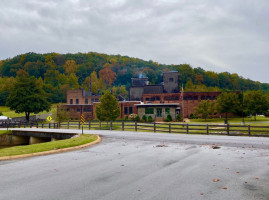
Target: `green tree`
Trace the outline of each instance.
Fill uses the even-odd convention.
[[[66,121],[70,119],[69,114],[71,112],[66,111],[65,106],[62,104],[58,104],[57,106],[57,110],[55,114],[54,112],[54,116],[56,116],[56,121],[61,122]]]
[[[221,113],[225,113],[226,119],[227,121],[228,113],[234,113],[238,112],[239,109],[240,111],[240,102],[239,95],[234,92],[223,92],[222,94],[218,96],[217,101],[217,108],[220,114]]]
[[[120,109],[118,101],[116,97],[108,91],[106,91],[104,95],[100,98],[100,104],[97,105],[96,110],[96,114],[97,118],[101,121],[113,121],[117,119],[120,115]]]
[[[17,78],[17,80],[14,85],[14,86],[9,95],[6,102],[6,105],[10,107],[11,110],[15,110],[16,113],[25,113],[26,119],[28,122],[29,120],[30,113],[34,113],[36,114],[45,110],[49,111],[51,105],[50,104],[47,100],[47,94],[43,89],[43,85],[33,77],[28,78],[26,77],[19,77],[21,78]]]
[[[262,114],[268,111],[269,107],[269,103],[267,98],[265,94],[264,94],[260,91],[249,91],[244,94],[244,106],[246,113],[251,114],[253,114],[255,117],[255,122],[256,120],[256,115],[258,114]]]
[[[206,121],[209,116],[216,114],[217,110],[216,106],[216,102],[208,100],[204,100],[202,101],[201,101],[199,105],[195,108],[195,115],[200,116]]]

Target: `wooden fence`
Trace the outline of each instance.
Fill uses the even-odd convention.
[[[130,131],[149,132],[153,132],[181,134],[194,134],[217,135],[244,136],[258,136],[269,137],[269,126],[264,126],[244,125],[246,126],[238,125],[233,125],[229,124],[225,125],[205,124],[197,124],[175,123],[158,123],[154,122],[150,123],[138,122],[123,121],[107,122],[102,122],[90,121],[84,123],[83,126],[84,130],[107,130]],[[39,123],[35,122],[29,123],[18,122],[8,123],[0,123],[0,127],[4,128],[17,128],[15,127],[24,128],[28,127],[41,128],[51,128],[74,129],[81,129],[82,125],[80,121],[67,121],[69,122],[53,123]]]

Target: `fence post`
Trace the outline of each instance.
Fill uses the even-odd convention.
[[[230,128],[228,123],[227,125],[227,135],[231,134],[230,133]]]
[[[124,121],[122,121],[122,131],[124,131]]]
[[[36,127],[39,128],[38,123],[37,121],[36,123]]]
[[[207,136],[209,133],[209,127],[208,123],[206,127],[207,129]]]
[[[99,121],[99,130],[101,130],[101,121]]]
[[[188,135],[189,133],[189,124],[186,125],[186,131]]]
[[[49,124],[49,130],[50,128],[50,122]]]
[[[112,121],[110,121],[110,132],[112,129]]]
[[[137,131],[137,121],[135,121],[135,131]]]
[[[41,127],[42,125],[42,128],[44,128],[44,124],[42,123]]]
[[[91,121],[89,121],[89,131],[91,128]]]
[[[69,123],[70,123],[68,119],[67,128],[68,130],[69,128]]]
[[[79,120],[78,122],[78,129],[82,128],[81,127],[81,124]]]
[[[169,123],[169,133],[171,133],[171,123]]]
[[[248,133],[250,137],[251,135],[251,128],[249,124],[248,126]]]
[[[154,134],[156,131],[156,123],[154,121]]]

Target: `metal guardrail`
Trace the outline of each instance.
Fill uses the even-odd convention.
[[[120,121],[101,122],[93,121],[88,121],[83,124],[84,130],[113,130],[126,131],[155,132],[153,133],[162,132],[178,134],[193,134],[216,135],[244,136],[258,136],[269,137],[269,126],[259,126],[243,125],[245,126],[227,124],[227,125],[200,124],[173,123],[142,122]],[[49,128],[76,129],[81,129],[82,125],[80,121],[66,121],[68,122],[54,123],[45,123],[31,122],[27,123],[23,122],[0,122],[0,127],[5,128],[27,128],[25,127],[34,128]]]

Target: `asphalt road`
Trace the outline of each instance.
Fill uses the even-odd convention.
[[[196,136],[143,133],[98,132],[104,137],[102,143],[85,149],[59,154],[9,161],[0,161],[0,200],[48,200],[101,199],[106,200],[147,199],[161,200],[168,199],[185,200],[210,199],[214,200],[221,199],[237,200],[269,199],[269,138],[257,138],[214,136]],[[212,146],[218,145],[220,149],[213,149]]]

